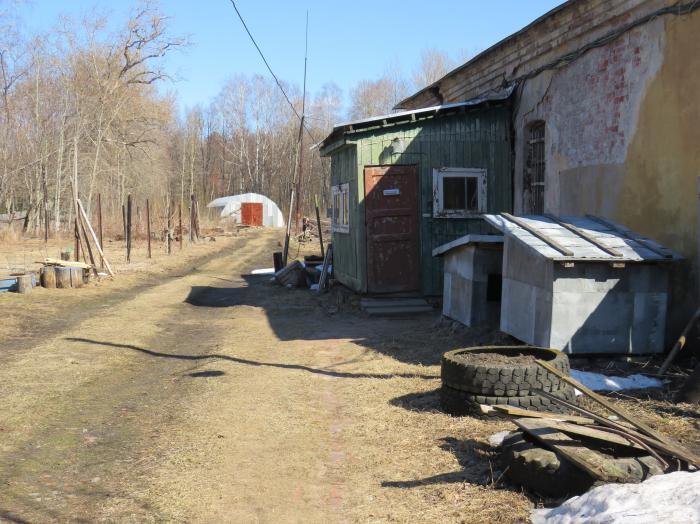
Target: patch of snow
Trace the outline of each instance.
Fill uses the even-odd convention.
[[[592,372],[582,371],[571,369],[571,377],[590,389],[594,391],[618,391],[628,389],[658,388],[663,386],[663,381],[659,379],[640,374],[636,374],[625,377],[617,376],[610,376]],[[576,391],[577,396],[581,394],[577,389]]]
[[[262,275],[273,274],[275,273],[274,268],[265,268],[261,269],[255,269],[251,271],[252,276],[253,275]]]
[[[313,291],[318,291],[319,289],[319,284],[317,283],[313,283],[315,284],[311,284],[309,289]]]
[[[501,446],[504,439],[512,432],[509,430],[505,430],[496,433],[488,437],[488,442],[492,447],[497,448]]]
[[[700,472],[675,472],[669,474],[655,476],[639,484],[608,484],[597,487],[583,495],[569,499],[560,506],[549,509],[536,509],[531,512],[532,524],[581,524],[586,523],[601,524],[697,524],[700,520]]]

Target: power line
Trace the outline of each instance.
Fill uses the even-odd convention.
[[[283,87],[280,81],[273,71],[267,60],[252,34],[238,9],[234,0],[230,0],[231,3],[237,15],[250,39],[261,57],[269,72],[274,79],[277,85],[290,107],[313,142],[316,143],[316,140],[304,122],[303,118],[297,111]],[[308,23],[308,13],[307,15],[307,25]],[[306,58],[305,60],[305,70],[306,68]]]

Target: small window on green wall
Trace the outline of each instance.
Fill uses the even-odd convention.
[[[443,218],[462,218],[486,212],[486,170],[482,169],[456,168],[442,168],[433,170],[433,216]]]
[[[349,211],[350,207],[349,203],[350,199],[349,184],[345,183],[331,187],[333,208],[332,217],[332,231],[339,233],[349,233]]]

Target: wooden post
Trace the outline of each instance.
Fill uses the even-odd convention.
[[[150,208],[149,199],[146,199],[146,211],[147,233],[148,259],[152,258],[151,243],[151,233],[150,212]]]
[[[102,215],[101,198],[101,194],[98,193],[97,198],[98,225],[98,229],[99,241],[100,246],[103,246],[103,236]],[[101,268],[104,268],[104,259],[101,255],[100,259],[101,261]]]
[[[132,197],[130,193],[127,198],[127,213],[126,217],[127,237],[127,262],[130,262],[130,258],[132,242]]]
[[[167,201],[166,209],[167,223],[166,240],[167,252],[169,256],[172,252],[171,241],[172,243],[171,233],[172,229],[171,212],[171,204],[170,197],[168,194]]]
[[[44,226],[44,239],[45,245],[48,241],[49,233],[49,223],[48,208],[47,193],[46,172],[46,168],[42,163],[42,180],[43,202]]]
[[[182,250],[183,248],[183,235],[182,214],[182,202],[181,200],[179,207],[179,249]]]
[[[78,226],[78,220],[77,215],[74,221],[75,250],[74,255],[75,261],[79,261],[80,255],[80,242]]]
[[[314,196],[315,204],[315,209],[317,221],[317,225],[320,245],[321,255],[322,259],[325,256],[322,232],[320,218],[320,213],[319,209],[318,196],[316,195]]]
[[[124,204],[122,204],[122,215],[123,229],[123,233],[125,252],[126,250],[127,235],[126,222],[126,208]]]

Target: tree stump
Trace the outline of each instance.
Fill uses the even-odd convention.
[[[56,274],[54,266],[44,266],[41,270],[40,280],[42,287],[47,288],[56,288]]]
[[[32,285],[32,274],[26,274],[24,275],[17,276],[17,282],[18,286],[17,291],[21,294],[31,294],[33,286]]]
[[[72,267],[68,269],[70,269],[71,281],[71,286],[74,288],[82,288],[84,283],[83,280],[83,268],[76,268]]]
[[[70,268],[66,267],[55,267],[56,281],[56,287],[62,289],[71,288],[71,273]]]

